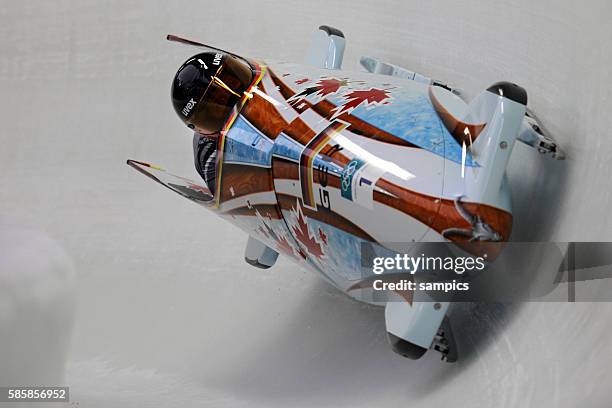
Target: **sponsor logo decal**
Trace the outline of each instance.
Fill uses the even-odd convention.
[[[192,97],[182,110],[182,114],[186,117],[189,116],[189,115],[196,104],[197,103]]]
[[[359,159],[352,159],[346,166],[343,170],[341,174],[341,196],[353,202],[353,180],[358,170],[362,168],[365,164],[365,162]]]
[[[373,209],[373,195],[374,187],[377,181],[385,172],[375,165],[369,164],[360,159],[356,158],[348,163],[344,168],[341,174],[341,197],[346,199],[366,208]]]
[[[222,55],[221,53],[216,53],[212,64],[216,66],[219,66],[221,61]]]

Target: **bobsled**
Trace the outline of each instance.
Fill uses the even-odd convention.
[[[506,167],[516,142],[521,142],[561,160],[564,154],[527,107],[527,91],[517,84],[503,81],[493,84],[468,103],[464,101],[459,90],[445,83],[371,57],[360,59],[366,72],[340,71],[345,47],[345,36],[336,28],[321,26],[314,36],[304,64],[246,58],[205,44],[169,35],[168,40],[202,48],[181,66],[172,81],[171,100],[176,114],[193,132],[193,159],[201,181],[176,176],[157,166],[137,160],[127,160],[130,166],[173,191],[214,212],[244,230],[249,236],[244,256],[247,263],[258,268],[271,268],[280,254],[309,269],[351,297],[374,304],[381,303],[361,292],[373,289],[363,285],[362,250],[364,244],[385,247],[386,243],[405,243],[409,245],[431,242],[472,243],[509,241],[513,219]],[[402,301],[384,302],[387,335],[394,351],[415,360],[432,348],[442,353],[442,358],[453,362],[457,356],[447,315],[451,301],[438,302],[426,297],[407,297]]]

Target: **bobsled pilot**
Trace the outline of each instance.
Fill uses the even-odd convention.
[[[247,89],[252,80],[252,71],[248,63],[232,55],[216,52],[204,52],[189,59],[180,67],[174,79],[171,91],[172,103],[177,114],[190,129],[194,130],[193,145],[196,170],[207,184],[212,194],[215,194],[216,171],[217,153],[220,133],[232,110],[242,97],[241,93]]]

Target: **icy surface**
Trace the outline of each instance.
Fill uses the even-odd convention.
[[[68,354],[75,307],[75,273],[70,259],[57,243],[38,231],[20,226],[0,217],[0,385],[5,386],[13,385],[30,386],[45,384],[63,385],[66,359]]]
[[[456,365],[443,365],[433,353],[414,363],[393,354],[386,343],[382,310],[357,304],[282,258],[272,270],[257,270],[243,263],[245,235],[201,208],[152,183],[124,164],[128,157],[163,165],[175,173],[194,178],[190,133],[175,116],[169,101],[170,80],[178,65],[197,50],[163,41],[166,33],[182,34],[244,54],[300,62],[313,29],[324,23],[342,28],[348,40],[345,67],[357,70],[359,55],[371,54],[463,88],[469,98],[498,80],[513,80],[528,89],[531,105],[565,149],[569,158],[564,164],[541,159],[527,148],[518,147],[510,165],[516,210],[515,238],[549,240],[611,240],[610,135],[612,41],[611,2],[602,0],[579,4],[569,0],[535,2],[524,0],[411,2],[331,1],[225,1],[161,2],[113,1],[101,3],[89,1],[9,2],[0,9],[0,214],[14,223],[31,225],[57,239],[76,263],[78,304],[66,376],[72,399],[82,407],[235,406],[605,407],[612,397],[609,369],[612,364],[612,304],[461,305],[452,312],[461,359]]]

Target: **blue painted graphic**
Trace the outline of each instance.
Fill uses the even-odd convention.
[[[224,156],[224,162],[241,163],[269,167],[271,166],[271,158],[273,147],[273,142],[266,137],[241,115],[239,115],[230,129],[226,137]]]
[[[304,146],[283,133],[281,133],[275,140],[273,151],[272,153],[276,156],[286,158],[297,163],[299,162],[300,156],[304,148]],[[342,171],[342,167],[332,162],[324,160],[320,154],[314,159],[314,168],[327,167],[328,171],[335,174],[340,175]]]

